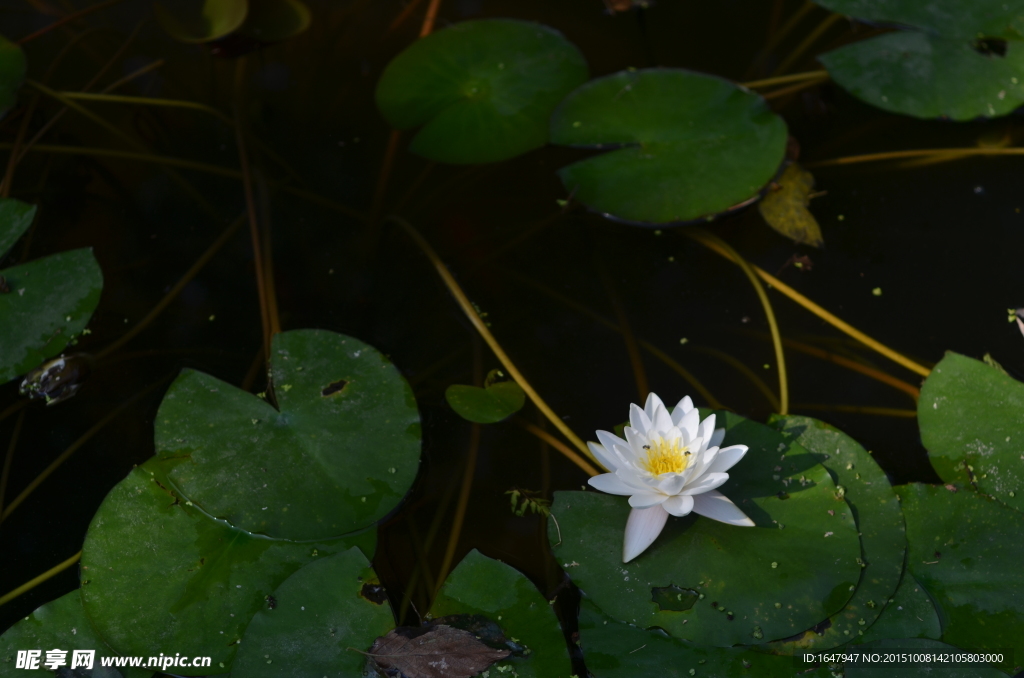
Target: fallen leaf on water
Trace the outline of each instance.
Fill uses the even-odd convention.
[[[382,670],[398,670],[404,678],[469,678],[478,674],[495,662],[502,660],[511,654],[509,650],[494,649],[482,642],[472,633],[446,625],[435,625],[427,628],[398,627],[375,641],[368,654]]]
[[[791,163],[785,170],[780,178],[759,204],[759,210],[766,221],[774,230],[798,243],[819,247],[823,247],[823,239],[819,224],[808,209],[814,185],[814,176],[795,163]]]

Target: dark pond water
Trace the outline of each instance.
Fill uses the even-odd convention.
[[[425,610],[426,589],[407,585],[418,567],[436,576],[445,551],[463,467],[471,453],[471,429],[443,400],[448,384],[478,382],[497,362],[471,328],[422,254],[398,228],[384,224],[375,249],[368,247],[360,223],[339,210],[273,188],[290,166],[308,191],[363,213],[369,210],[390,131],[373,106],[373,87],[387,61],[416,37],[421,13],[389,32],[403,2],[358,0],[314,3],[315,23],[305,36],[246,56],[245,111],[252,134],[282,159],[255,150],[260,214],[272,227],[274,274],[283,329],[324,328],[358,337],[385,352],[413,384],[424,424],[424,462],[414,490],[402,508],[382,525],[375,567],[394,598]],[[547,147],[498,165],[468,168],[436,166],[400,150],[382,204],[417,226],[446,261],[527,378],[574,431],[585,439],[626,419],[628,404],[641,399],[624,341],[582,310],[615,320],[616,297],[635,335],[667,351],[730,409],[764,421],[773,406],[745,375],[713,352],[725,353],[777,390],[774,355],[761,306],[740,270],[673,230],[655,231],[612,223],[575,205],[563,211],[555,201],[567,197],[554,171],[582,154]],[[889,162],[814,169],[821,196],[812,203],[827,245],[820,251],[795,246],[766,227],[755,207],[709,225],[744,256],[868,334],[926,365],[951,349],[977,358],[989,351],[1012,375],[1024,377],[1024,338],[1006,319],[1006,308],[1024,305],[1024,222],[1020,160],[991,158],[912,166]],[[243,227],[145,331],[101,361],[76,397],[50,408],[35,403],[0,422],[0,450],[7,450],[16,421],[24,414],[6,494],[13,497],[65,450],[123,402],[155,386],[91,437],[0,526],[0,592],[8,591],[77,552],[95,509],[109,489],[153,453],[152,419],[169,378],[188,366],[257,392],[264,390],[260,318],[249,235]],[[18,168],[11,196],[41,205],[34,229],[15,257],[30,258],[82,246],[92,246],[106,276],[101,305],[77,350],[97,354],[144,317],[245,207],[241,182],[200,172],[182,172],[208,204],[204,209],[153,164],[79,154],[32,153]],[[765,77],[827,14],[818,9],[769,55],[761,55],[773,11],[789,17],[801,3],[741,0],[701,3],[664,0],[643,12],[607,15],[600,0],[445,0],[438,25],[474,17],[503,16],[540,21],[560,30],[585,53],[592,75],[654,65],[691,68],[739,81]],[[548,554],[540,518],[512,516],[505,491],[577,489],[586,476],[513,421],[481,429],[470,503],[455,558],[475,547],[524,571],[549,595],[563,582]],[[973,146],[980,140],[1021,135],[1020,117],[965,124],[926,122],[879,112],[826,83],[774,101],[809,162],[874,151]],[[913,419],[848,411],[849,406],[914,410],[914,399],[897,389],[799,351],[787,349],[792,411],[825,419],[861,441],[897,482],[934,480]],[[113,80],[159,58],[166,64],[120,91],[127,94],[198,101],[232,111],[236,61],[172,41],[149,19],[105,78]],[[79,90],[151,14],[150,3],[130,0],[29,43],[30,76],[65,90]],[[93,110],[158,153],[237,169],[233,130],[201,112],[98,105]],[[779,295],[772,295],[783,336],[878,368],[915,386],[921,378],[862,347]],[[121,141],[86,119],[68,113],[44,138],[53,145],[124,148]],[[0,608],[0,629],[78,584],[75,567]],[[662,363],[645,354],[643,368],[650,388],[672,402],[695,389]],[[16,38],[53,21],[27,3],[4,2],[3,33]],[[816,70],[813,55],[855,37],[849,23],[839,22],[790,71]],[[18,402],[16,382],[0,386],[0,413]],[[59,107],[43,99],[30,125],[37,130]],[[2,142],[12,141],[20,120],[11,117],[0,126]],[[784,264],[804,253],[814,262],[808,272]],[[544,423],[529,405],[520,419]]]

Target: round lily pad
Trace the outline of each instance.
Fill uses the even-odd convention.
[[[61,352],[86,326],[98,304],[103,284],[102,273],[90,247],[55,254],[27,263],[0,270],[8,292],[0,293],[0,371],[0,384],[26,372]]]
[[[925,638],[938,639],[941,635],[941,626],[937,611],[929,595],[921,584],[909,572],[905,572],[898,588],[887,601],[884,609],[878,619],[863,635],[857,638],[858,643],[891,638]]]
[[[27,68],[26,58],[20,46],[12,42],[0,34],[0,120],[16,101],[16,94],[24,79]],[[0,255],[4,248],[0,246]]]
[[[447,578],[429,612],[432,617],[437,618],[455,615],[479,615],[496,624],[511,643],[512,655],[489,668],[492,676],[517,675],[523,678],[541,678],[549,676],[568,676],[571,672],[571,666],[563,632],[551,606],[532,583],[522,574],[507,564],[488,558],[473,549]]]
[[[823,55],[819,58],[836,82],[856,97],[874,106],[897,113],[923,118],[946,118],[954,120],[969,120],[982,116],[994,117],[1009,114],[1024,102],[1024,42],[1007,42],[1003,54],[983,53],[969,41],[946,38],[916,31],[898,31],[848,45]]]
[[[189,13],[191,2],[184,7],[178,3],[172,4],[173,10],[169,10],[159,3],[154,3],[154,10],[160,23],[166,32],[176,39],[184,42],[201,43],[213,41],[225,36],[239,28],[245,21],[249,6],[248,0],[204,0],[201,10],[196,13]]]
[[[208,513],[250,532],[287,539],[320,539],[345,534],[376,523],[400,503],[418,472],[420,452],[420,422],[412,391],[397,369],[377,350],[355,338],[320,330],[297,330],[276,335],[271,348],[271,375],[279,410],[258,397],[205,374],[187,370],[170,386],[154,422],[157,455],[169,463],[171,481],[194,503]]]
[[[920,484],[897,487],[901,498],[908,531],[908,569],[932,597],[942,620],[942,641],[968,650],[1013,649],[1014,664],[1007,659],[997,667],[1012,674],[1021,669],[1013,667],[1024,663],[1024,542],[1024,515],[972,490]]]
[[[1024,384],[979,361],[949,351],[925,380],[918,405],[918,417],[923,442],[928,451],[931,462],[943,481],[965,483],[972,479],[979,489],[1024,513]]]
[[[267,605],[266,596],[303,565],[357,545],[371,555],[377,538],[375,529],[328,541],[294,542],[267,538],[239,529],[206,514],[170,485],[163,462],[155,457],[136,469],[110,492],[92,520],[85,539],[81,564],[82,599],[86,611],[102,638],[121,655],[154,656],[172,649],[183,654],[212,657],[212,666],[202,669],[190,668],[190,675],[209,675],[227,672],[246,626],[255,613]]]
[[[579,623],[580,642],[588,672],[595,678],[635,678],[639,676],[657,676],[665,678],[689,678],[695,675],[704,678],[791,678],[794,674],[794,664],[791,657],[773,655],[742,648],[728,648],[698,645],[668,636],[660,630],[645,630],[607,617],[586,597],[581,604]],[[804,674],[812,677],[829,675],[823,672]]]
[[[494,370],[488,375],[483,388],[466,385],[452,385],[447,388],[445,394],[447,402],[460,417],[472,422],[486,424],[499,422],[519,411],[525,403],[525,393],[516,381],[496,381],[501,372]]]
[[[544,145],[548,139],[548,119],[564,96],[587,79],[587,66],[580,52],[557,31],[539,24],[505,18],[464,22],[436,32],[414,43],[390,62],[377,86],[376,97],[378,108],[391,125],[402,130],[420,127],[409,149],[429,159],[456,164],[493,162],[508,159]]]
[[[16,623],[0,636],[0,675],[54,676],[54,671],[45,665],[50,650],[62,650],[66,653],[60,657],[54,656],[54,668],[66,672],[74,666],[74,673],[58,675],[72,675],[83,678],[148,678],[154,672],[137,668],[123,667],[119,669],[103,666],[103,659],[118,656],[96,633],[82,606],[80,591],[75,590],[36,609],[32,614]],[[8,673],[19,651],[40,651],[38,669],[14,669],[14,673]],[[90,663],[86,656],[76,656],[76,651],[90,651],[95,651]]]
[[[563,168],[558,172],[568,192],[591,209],[611,218],[654,225],[695,220],[726,211],[754,200],[776,173],[784,157],[787,135],[786,124],[769,109],[762,97],[721,78],[680,69],[628,70],[591,81],[571,93],[551,117],[552,143],[607,151]]]
[[[730,480],[719,489],[756,523],[756,527],[735,527],[693,514],[681,519],[672,517],[651,547],[628,565],[621,562],[623,531],[630,508],[623,497],[591,492],[556,492],[548,533],[555,557],[572,579],[607,615],[642,628],[657,626],[677,637],[707,645],[758,644],[789,637],[813,626],[841,610],[853,594],[861,575],[860,544],[853,514],[826,470],[809,451],[771,428],[729,413],[720,412],[718,422],[726,427],[725,445],[744,444],[750,447],[744,459],[729,471]],[[665,589],[676,596],[678,605],[665,601]]]
[[[988,664],[970,663],[960,663],[938,660],[933,662],[915,661],[900,662],[897,674],[893,663],[883,662],[849,662],[845,664],[845,678],[891,678],[896,675],[900,678],[1007,678],[1008,675]],[[878,653],[894,652],[899,654],[938,655],[944,656],[962,654],[964,649],[935,640],[924,638],[906,638],[877,640],[859,647],[859,652]]]
[[[1017,3],[1004,0],[972,0],[968,3],[961,0],[814,0],[817,4],[836,12],[873,21],[913,26],[950,38],[959,38],[965,41],[972,41],[980,37],[1000,38],[1012,40],[1024,39],[1024,7]]]
[[[313,561],[293,574],[275,589],[247,627],[232,669],[234,675],[256,678],[279,678],[283,676],[360,676],[365,658],[353,649],[364,650],[394,626],[393,613],[365,556],[356,547],[346,551]]]
[[[900,583],[906,552],[906,529],[900,505],[885,473],[859,443],[834,427],[813,418],[792,415],[773,419],[771,425],[817,456],[821,463],[829,472],[851,507],[861,539],[863,568],[857,589],[841,611],[832,616],[827,627],[806,631],[801,638],[773,644],[772,650],[790,654],[804,648],[826,649],[847,643],[860,637],[876,621]]]

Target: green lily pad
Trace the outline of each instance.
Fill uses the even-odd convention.
[[[777,232],[799,244],[806,244],[820,248],[824,244],[820,226],[808,208],[814,187],[814,176],[796,163],[790,163],[770,190],[760,202],[758,206],[761,214],[770,227]]]
[[[579,587],[609,616],[644,628],[656,626],[677,637],[707,645],[761,644],[802,632],[841,610],[851,597],[861,576],[860,545],[853,514],[816,455],[771,428],[726,412],[718,412],[718,424],[726,427],[725,445],[744,444],[750,447],[744,459],[729,471],[730,479],[720,490],[756,523],[756,527],[735,527],[692,514],[684,518],[671,518],[653,545],[628,565],[621,562],[623,532],[630,509],[624,498],[593,492],[556,492],[548,532],[556,559]],[[687,610],[663,609],[653,600],[659,589],[673,586],[698,593],[698,601]]]
[[[858,640],[864,642],[894,638],[925,638],[938,639],[941,635],[941,626],[937,611],[927,591],[910,573],[906,572],[894,594],[885,603],[885,607],[878,619]]]
[[[456,615],[482,615],[499,626],[505,636],[515,644],[513,654],[507,659],[499,661],[489,669],[492,676],[519,676],[523,678],[567,677],[571,672],[571,665],[563,633],[558,620],[550,604],[524,575],[508,565],[472,550],[449,575],[428,613],[434,618]]]
[[[842,47],[819,57],[835,81],[859,99],[882,109],[921,118],[948,118],[954,120],[969,120],[982,116],[994,117],[1009,114],[1024,102],[1024,42],[1007,42],[1004,56],[981,54],[969,41],[952,39],[915,31],[898,31]]]
[[[37,210],[37,206],[28,204],[14,199],[6,198],[0,198],[0,258],[4,257],[17,241],[30,227]]]
[[[896,664],[886,662],[858,662],[845,663],[845,678],[891,678],[897,675],[901,678],[1006,678],[1007,675],[988,664],[970,663],[956,664],[943,661],[923,662],[912,661],[900,663],[897,674]],[[884,653],[891,651],[900,654],[929,654],[933,655],[962,654],[964,649],[938,641],[925,638],[906,638],[877,640],[858,647],[859,652]]]
[[[76,665],[74,676],[85,678],[146,678],[154,672],[137,668],[123,668],[117,669],[103,665],[103,659],[118,656],[97,634],[84,611],[79,590],[75,590],[36,609],[32,614],[16,623],[0,636],[0,675],[54,675],[54,671],[43,665],[47,658],[47,651],[59,649],[67,653],[60,659],[63,670],[67,671],[75,660],[74,651],[79,650],[95,650],[91,669],[84,668],[89,664]],[[14,669],[18,652],[24,650],[41,650],[39,669]]]
[[[184,655],[212,657],[212,666],[202,669],[190,668],[190,675],[209,675],[228,672],[242,635],[251,618],[268,604],[266,598],[294,572],[314,560],[358,546],[371,555],[376,543],[375,529],[328,541],[298,542],[272,539],[252,534],[205,514],[170,483],[162,460],[153,457],[111,490],[94,517],[86,535],[81,563],[82,599],[86,611],[102,638],[121,655],[153,656],[171,649]]]
[[[301,0],[248,0],[248,11],[244,23],[239,27],[239,32],[262,42],[276,42],[286,40],[307,30],[311,23],[312,17],[310,10]]]
[[[154,10],[160,23],[166,32],[176,39],[184,42],[201,43],[216,40],[233,32],[241,26],[246,18],[249,7],[249,0],[203,0],[202,8],[192,7],[198,3],[174,3],[174,11],[167,10],[161,3],[154,3]]]
[[[661,68],[637,71],[631,70],[592,80],[569,95],[551,118],[551,142],[581,148],[612,150],[564,167],[558,172],[568,192],[591,209],[622,221],[658,224],[696,220],[751,202],[776,173],[784,156],[787,137],[786,124],[768,108],[762,97],[723,79],[686,70]]]
[[[458,415],[469,421],[482,424],[496,423],[503,420],[520,410],[525,402],[525,393],[516,381],[496,381],[502,375],[499,370],[494,370],[488,375],[483,388],[465,385],[452,385],[447,388],[445,394],[447,402]]]
[[[657,676],[661,678],[755,678],[791,678],[795,675],[793,658],[786,656],[778,656],[741,648],[728,648],[698,645],[674,638],[657,629],[648,631],[607,617],[586,597],[581,604],[579,623],[580,643],[588,671],[595,678],[635,678],[641,676]],[[826,670],[821,669],[803,676],[830,676]]]
[[[816,4],[839,13],[868,20],[913,26],[951,38],[958,38],[969,42],[981,37],[1001,38],[1011,40],[1024,39],[1024,8],[1019,3],[1002,0],[915,0],[815,0]]]
[[[276,588],[261,610],[253,617],[246,630],[232,669],[234,675],[256,678],[279,678],[283,676],[361,676],[365,657],[352,649],[367,651],[377,637],[383,635],[394,626],[393,613],[376,580],[376,576],[365,556],[356,547],[332,556],[316,560],[298,570]]]
[[[949,351],[924,382],[918,406],[918,417],[923,443],[928,451],[931,462],[942,479],[950,483],[966,483],[973,479],[979,489],[1024,513],[1024,384],[983,363]]]
[[[0,120],[16,101],[16,94],[24,79],[27,69],[27,63],[24,53],[19,45],[0,35]],[[4,249],[0,246],[0,255]]]
[[[402,130],[423,126],[413,139],[409,150],[433,160],[459,164],[493,162],[508,159],[544,145],[548,139],[548,119],[564,96],[587,79],[587,66],[580,52],[558,32],[541,24],[505,19],[467,21],[436,32],[414,43],[389,63],[378,84],[376,95],[377,107],[392,126]]]
[[[257,397],[203,373],[185,370],[168,390],[155,420],[156,455],[168,461],[170,478],[190,500],[206,512],[250,532],[286,539],[320,539],[345,534],[374,524],[399,504],[419,471],[420,429],[418,412],[410,387],[394,366],[374,348],[354,338],[322,330],[295,330],[276,335],[271,346],[271,374],[279,410]]]
[[[967,649],[1012,649],[1017,664],[1024,663],[1024,597],[1024,543],[1024,515],[970,489],[952,491],[942,486],[912,484],[898,488],[907,524],[909,546],[908,569],[927,591],[938,609],[943,628],[941,641]],[[1014,665],[1007,661],[997,667],[1003,670],[1015,672]]]
[[[103,284],[102,273],[90,247],[55,254],[27,263],[0,270],[9,292],[0,293],[0,375],[0,383],[6,382],[28,371],[61,352],[86,326],[98,304]]]
[[[837,485],[844,488],[844,497],[851,507],[861,539],[863,568],[857,589],[841,611],[830,618],[830,627],[816,631],[807,631],[800,639],[772,644],[772,651],[791,653],[803,648],[825,649],[835,647],[857,639],[876,621],[900,583],[907,545],[905,523],[897,497],[884,472],[861,445],[847,435],[825,423],[809,417],[787,416],[774,418],[771,425],[794,441],[819,457]]]

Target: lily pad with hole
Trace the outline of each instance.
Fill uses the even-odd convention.
[[[682,518],[671,518],[652,546],[630,563],[622,564],[623,532],[630,509],[625,498],[591,491],[556,493],[547,530],[555,557],[572,580],[606,615],[643,628],[660,627],[673,636],[706,645],[724,646],[761,644],[798,634],[842,610],[853,595],[861,575],[861,548],[853,513],[817,456],[773,429],[727,412],[718,412],[718,424],[726,427],[725,445],[744,444],[750,448],[745,457],[729,471],[730,479],[719,489],[754,521],[757,527],[735,527],[693,514]],[[695,592],[699,599],[688,609],[662,608],[655,599],[660,590],[672,586]]]
[[[392,611],[367,558],[356,548],[327,557],[315,560],[294,573],[274,590],[246,628],[232,670],[232,674],[256,678],[277,678],[284,675],[307,676],[361,676],[365,658],[357,650],[366,651],[376,638],[395,626]]]
[[[23,82],[27,69],[27,63],[24,53],[19,45],[0,35],[0,120],[15,103],[18,90]],[[0,245],[0,253],[5,249]]]
[[[186,369],[168,390],[155,419],[156,454],[168,462],[169,477],[189,499],[206,512],[249,532],[287,539],[321,539],[341,535],[372,525],[394,509],[409,490],[419,468],[421,436],[418,411],[411,389],[394,365],[374,348],[354,338],[323,330],[296,330],[275,335],[271,349],[271,380],[278,407],[209,375]]]
[[[898,487],[907,524],[909,548],[908,569],[927,591],[938,609],[942,625],[942,641],[964,649],[979,650],[1012,649],[1015,663],[1006,658],[997,668],[1013,673],[1021,670],[1013,666],[1024,664],[1024,553],[1024,515],[967,487],[949,489],[934,485],[913,484]]]
[[[74,676],[81,678],[144,678],[153,675],[153,671],[136,668],[125,668],[117,669],[102,666],[102,659],[118,656],[97,634],[83,608],[79,590],[74,590],[55,600],[43,605],[5,631],[0,637],[0,675],[54,676],[54,671],[45,665],[50,650],[64,650],[64,656],[54,656],[54,668],[66,672],[74,667]],[[40,651],[38,669],[15,668],[13,674],[8,672],[19,651]],[[75,651],[91,651],[95,652],[90,664],[85,656],[76,656]]]
[[[488,375],[483,388],[458,384],[449,386],[446,390],[445,395],[447,402],[457,414],[468,421],[484,424],[496,423],[507,418],[521,409],[525,402],[525,393],[516,381],[498,381],[501,375],[500,371],[494,370]]]
[[[927,448],[931,462],[942,479],[947,482],[965,484],[973,480],[981,491],[1024,513],[1024,384],[984,363],[949,351],[924,382],[918,405],[918,417],[923,445]]]
[[[84,330],[98,304],[103,285],[102,273],[90,247],[55,254],[0,270],[0,356],[0,383],[6,382],[28,371],[58,354]],[[0,200],[0,257],[4,254],[30,226],[36,208],[13,199]]]
[[[556,144],[605,151],[563,168],[558,172],[568,193],[591,209],[613,219],[652,225],[698,220],[753,202],[776,173],[784,157],[787,138],[786,123],[769,109],[762,97],[719,77],[678,69],[628,70],[591,81],[571,93],[551,117],[551,140]]]
[[[433,160],[458,164],[483,163],[509,159],[544,145],[548,140],[548,119],[563,97],[587,79],[587,66],[579,50],[554,29],[535,23],[506,19],[465,21],[432,34],[408,47],[387,66],[377,86],[376,99],[379,110],[390,124],[401,131],[420,127],[409,147],[413,152]]]
[[[512,655],[489,668],[492,676],[518,675],[522,678],[544,678],[550,676],[569,676],[572,668],[561,627],[552,607],[528,578],[510,566],[472,550],[449,575],[428,612],[435,619],[456,616],[495,623],[509,643],[504,648],[512,651]]]
[[[154,4],[154,10],[161,25],[168,34],[180,41],[194,43],[203,43],[213,41],[232,33],[242,25],[246,18],[249,7],[249,0],[203,0],[201,8],[196,1],[186,3],[176,2],[169,5],[170,9],[159,2]]]
[[[926,590],[909,572],[905,572],[899,586],[889,599],[884,602],[885,607],[878,619],[856,642],[868,642],[890,638],[923,638],[938,639],[941,635],[941,625],[936,608]]]
[[[93,518],[85,538],[80,570],[84,609],[102,638],[121,655],[154,656],[171,649],[184,655],[212,657],[211,667],[189,670],[191,676],[227,673],[249,620],[267,605],[267,599],[293,572],[318,559],[359,546],[368,557],[373,554],[377,533],[373,529],[331,540],[297,542],[272,539],[242,530],[204,512],[176,487],[166,475],[166,462],[153,457],[111,490]]]
[[[792,440],[818,456],[851,507],[861,540],[861,562],[863,566],[857,589],[841,611],[831,617],[828,624],[806,632],[799,638],[772,644],[771,651],[789,654],[804,649],[826,649],[845,644],[862,636],[880,616],[888,600],[898,588],[902,576],[907,545],[905,523],[897,497],[885,473],[863,447],[852,438],[830,425],[809,417],[789,415],[774,418],[770,424]]]

